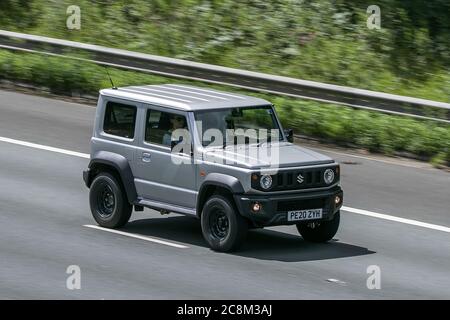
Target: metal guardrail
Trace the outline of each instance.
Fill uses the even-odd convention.
[[[236,69],[141,53],[64,40],[0,30],[0,48],[67,57],[94,62],[98,64],[168,76],[237,87],[255,91],[308,99],[389,113],[450,123],[450,103],[440,102],[396,95],[322,83]],[[80,58],[77,53],[89,53],[89,58]]]

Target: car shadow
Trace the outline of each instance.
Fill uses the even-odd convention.
[[[304,241],[300,236],[272,230],[263,229],[249,230],[246,241],[242,247],[236,252],[230,253],[233,255],[264,260],[274,260],[286,262],[316,261],[321,260],[342,258],[373,254],[375,252],[363,247],[342,243],[335,239],[327,243],[316,244]],[[189,217],[181,216],[171,217],[166,217],[134,220],[130,222],[120,230],[146,236],[157,237],[165,240],[209,248],[202,235],[201,228],[199,220]]]

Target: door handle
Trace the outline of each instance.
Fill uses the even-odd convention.
[[[146,163],[152,162],[151,161],[151,154],[146,152],[142,153],[142,161]]]

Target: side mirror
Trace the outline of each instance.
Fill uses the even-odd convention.
[[[287,139],[287,141],[293,143],[294,141],[294,134],[293,129],[284,129],[284,133]]]

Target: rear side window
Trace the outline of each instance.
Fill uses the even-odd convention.
[[[108,102],[106,106],[104,123],[103,130],[106,133],[126,138],[133,139],[134,137],[136,117],[137,107],[113,102]]]

